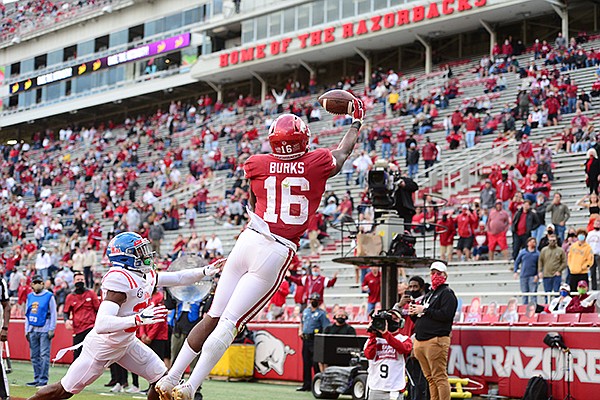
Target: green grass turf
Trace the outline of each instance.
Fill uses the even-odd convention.
[[[311,393],[304,392],[295,392],[297,384],[274,384],[273,381],[263,383],[247,382],[230,382],[218,380],[210,380],[204,383],[202,392],[206,400],[233,400],[237,399],[252,400],[277,400],[281,399],[302,400],[314,399]],[[27,362],[20,362],[12,361],[13,372],[8,375],[12,400],[27,398],[36,392],[35,388],[26,387],[25,384],[33,380],[33,374],[31,364]],[[74,399],[99,400],[107,400],[107,396],[111,396],[117,399],[146,399],[143,394],[110,393],[109,388],[102,386],[110,380],[110,375],[107,370],[99,379],[81,393],[71,398]],[[58,382],[66,372],[66,367],[58,365],[50,368],[50,383]],[[144,390],[147,386],[146,381],[140,377],[140,384]]]

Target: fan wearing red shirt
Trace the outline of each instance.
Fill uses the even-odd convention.
[[[284,313],[284,306],[286,302],[286,298],[290,291],[289,283],[284,279],[281,284],[271,299],[268,307],[270,316],[269,320],[280,320]]]
[[[441,220],[437,222],[439,226],[435,229],[439,232],[440,242],[440,256],[441,260],[448,261],[452,261],[453,249],[454,237],[456,233],[456,221],[453,217],[451,212],[444,214]]]
[[[150,325],[142,325],[139,329],[139,334],[141,341],[147,345],[163,360],[167,360],[170,352],[168,338],[168,323],[166,321]],[[164,297],[163,293],[158,291],[155,286],[152,296],[149,301],[151,306],[156,306],[163,305]]]
[[[380,292],[381,294],[381,276],[379,267],[370,267],[370,272],[366,274],[363,280],[362,285],[362,290],[368,292],[368,305],[367,312],[368,314],[374,309],[376,304],[381,301]]]
[[[98,297],[92,290],[86,288],[84,274],[80,272],[75,272],[73,279],[75,290],[66,296],[63,312],[65,320],[65,329],[73,331],[73,346],[77,345],[81,343],[94,326],[97,314],[100,304]],[[74,360],[81,354],[81,348],[74,350]]]
[[[457,225],[457,230],[459,237],[457,248],[458,257],[462,258],[464,253],[465,259],[470,259],[472,249],[474,241],[474,232],[477,227],[478,219],[476,213],[470,210],[468,204],[464,204],[461,206],[462,212],[456,217]]]
[[[159,393],[172,394],[175,398],[190,399],[233,341],[238,329],[252,319],[268,302],[284,279],[289,265],[296,252],[300,237],[306,232],[309,219],[318,209],[328,178],[337,175],[355,146],[365,113],[361,100],[353,99],[353,122],[335,150],[320,148],[309,152],[310,132],[303,120],[293,114],[284,114],[278,117],[270,127],[268,137],[272,150],[272,154],[256,154],[249,157],[244,165],[245,176],[250,182],[250,192],[248,212],[250,219],[246,229],[241,233],[227,260],[217,287],[211,309],[198,325],[193,328],[167,375],[157,382],[156,388]],[[178,385],[184,372],[199,352],[200,358],[188,381]]]
[[[502,172],[502,179],[496,183],[497,195],[497,199],[500,199],[503,203],[503,208],[508,210],[508,205],[514,196],[517,191],[516,185],[512,180],[508,178],[508,173],[505,169]]]

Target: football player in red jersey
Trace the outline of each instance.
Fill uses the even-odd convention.
[[[361,101],[355,98],[353,108],[353,123],[335,150],[320,148],[309,152],[310,130],[300,118],[291,114],[282,115],[270,126],[269,139],[273,154],[252,155],[246,162],[243,169],[250,182],[250,222],[237,241],[226,262],[208,315],[193,329],[168,374],[157,383],[156,388],[162,399],[191,400],[197,389],[230,345],[240,329],[260,310],[265,306],[281,284],[290,263],[296,252],[300,236],[306,231],[309,219],[319,207],[327,179],[337,174],[355,146],[364,115],[364,109]],[[186,368],[201,351],[200,358],[188,381],[182,384],[178,384]]]

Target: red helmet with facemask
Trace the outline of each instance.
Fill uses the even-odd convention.
[[[274,156],[283,160],[291,160],[302,156],[307,152],[310,138],[310,133],[309,129],[303,121],[295,115],[291,114],[284,114],[277,118],[272,124],[270,128],[268,137],[272,150]]]

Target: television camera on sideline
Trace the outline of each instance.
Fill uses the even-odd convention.
[[[395,210],[400,218],[404,220],[405,227],[412,223],[412,218],[415,214],[415,208],[412,196],[419,188],[416,182],[408,177],[402,176],[399,167],[390,163],[386,160],[378,160],[374,165],[373,169],[369,171],[367,180],[368,184],[369,197],[376,212],[375,218],[378,218],[383,210]]]

